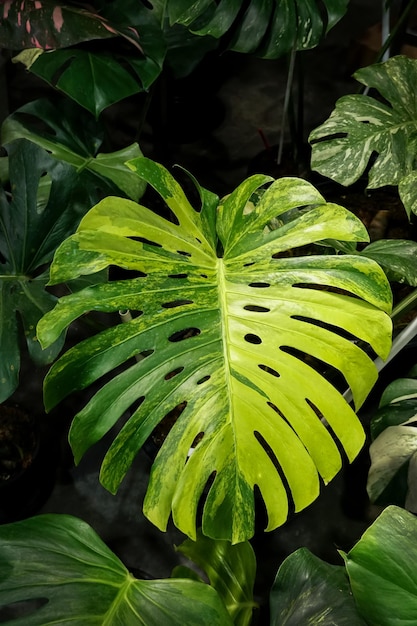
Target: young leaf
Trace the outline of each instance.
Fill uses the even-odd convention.
[[[398,507],[389,506],[382,513],[353,548],[344,558],[355,602],[361,614],[370,626],[397,626],[401,624],[413,624],[417,622],[417,574],[415,565],[417,556],[417,521],[414,515]]]
[[[349,582],[344,567],[329,564],[324,562],[305,548],[301,548],[286,558],[280,567],[272,589],[270,598],[271,612],[271,619],[270,626],[299,626],[303,624],[314,626],[366,626],[358,612],[351,594]]]
[[[320,477],[326,484],[341,468],[340,444],[352,460],[363,445],[364,433],[354,413],[330,380],[337,371],[343,385],[350,386],[357,406],[362,403],[377,377],[376,367],[361,346],[369,345],[385,359],[391,344],[390,289],[384,273],[373,260],[357,256],[327,255],[291,256],[286,251],[329,238],[358,241],[368,237],[359,219],[338,205],[328,204],[309,183],[296,179],[279,179],[269,186],[257,204],[246,205],[256,188],[270,180],[258,175],[243,182],[219,207],[213,194],[201,193],[201,211],[193,210],[180,186],[163,167],[147,159],[137,159],[130,165],[162,195],[174,217],[172,222],[131,201],[106,197],[84,217],[76,234],[58,248],[51,274],[52,281],[60,281],[101,270],[111,264],[139,272],[138,277],[89,288],[65,298],[38,324],[38,336],[45,347],[73,320],[89,310],[113,311],[131,309],[133,321],[111,328],[68,351],[51,369],[45,381],[45,403],[49,409],[72,391],[83,388],[125,362],[125,370],[106,383],[74,419],[70,437],[76,460],[111,428],[130,406],[132,414],[116,437],[103,462],[100,481],[114,493],[139,449],[166,415],[177,418],[155,460],[144,505],[145,515],[163,530],[172,511],[175,524],[192,539],[196,536],[197,510],[202,495],[205,499],[202,523],[204,535],[237,543],[251,537],[254,527],[254,487],[258,485],[269,514],[268,530],[286,521],[290,491],[297,512],[313,501],[319,493]],[[273,230],[268,227],[272,219],[291,211],[292,218]],[[211,228],[215,220],[220,242]],[[222,242],[223,257],[216,256]],[[294,210],[311,205],[311,210]]]
[[[28,626],[60,624],[68,622],[86,625],[111,624],[123,626],[154,626],[158,624],[169,626],[182,626],[186,624],[200,624],[204,626],[232,626],[231,621],[221,600],[213,588],[200,582],[179,579],[145,580],[135,579],[88,525],[73,516],[48,514],[7,525],[0,526],[0,566],[2,573],[0,581],[0,607],[9,607],[12,611],[19,607],[18,617],[13,617],[6,622],[11,626],[21,624]]]
[[[208,577],[210,583],[222,599],[235,626],[250,626],[252,619],[253,609],[257,606],[253,597],[253,589],[256,571],[256,560],[254,552],[249,542],[243,542],[232,546],[229,541],[214,540],[204,536],[199,529],[196,541],[187,540],[176,549],[182,553],[202,569]]]
[[[417,104],[414,96],[417,77],[417,61],[403,56],[396,56],[385,62],[360,69],[353,75],[357,80],[368,87],[376,89],[386,102],[364,95],[347,95],[338,100],[335,109],[327,120],[310,134],[309,140],[312,145],[312,168],[324,175],[344,185],[350,185],[361,177],[368,165],[372,154],[378,154],[369,171],[369,188],[376,188],[388,185],[398,185],[402,179],[411,173],[416,167],[417,117]]]

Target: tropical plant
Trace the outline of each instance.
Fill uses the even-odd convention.
[[[255,561],[253,550],[247,541],[233,547],[229,542],[212,540],[199,533],[196,541],[186,540],[178,549],[195,564],[192,569],[186,565],[175,568],[172,579],[144,580],[135,578],[86,523],[70,515],[48,514],[0,526],[0,564],[5,575],[0,580],[0,615],[2,622],[11,626],[41,624],[45,626],[70,619],[76,624],[122,624],[128,626],[140,623],[145,626],[187,624],[250,626],[252,620]],[[415,621],[417,581],[414,564],[416,556],[417,523],[414,515],[395,506],[388,506],[347,554],[341,553],[345,565],[331,565],[314,556],[309,550],[302,548],[291,554],[280,566],[270,594],[271,615],[270,626],[300,626],[308,623],[326,626],[386,626]],[[196,566],[207,575],[209,584],[204,583]]]
[[[417,409],[417,393],[416,370],[414,366],[406,377],[397,379],[390,383],[382,394],[378,409],[372,417],[370,428],[371,436],[370,454],[371,466],[369,471],[367,488],[371,501],[380,504],[398,504],[415,513],[417,509],[416,500],[416,454],[417,448],[415,432],[415,425]]]
[[[288,557],[280,567],[271,594],[271,626],[295,626],[301,624],[316,624],[345,626],[393,626],[400,623],[413,623],[416,618],[417,605],[416,600],[417,580],[414,564],[416,556],[417,522],[414,515],[395,506],[388,506],[365,532],[360,540],[347,554],[342,553],[346,567],[330,565],[320,560],[305,549],[300,549]]]
[[[197,624],[223,626],[247,622],[233,622],[222,600],[222,593],[217,593],[216,588],[188,577],[159,580],[140,580],[135,578],[86,523],[74,517],[66,515],[42,515],[0,527],[0,564],[4,574],[0,587],[1,622],[13,625],[24,624],[28,626],[56,624],[70,620],[75,624],[119,624],[124,626],[165,624],[170,625]],[[235,609],[242,602],[241,581],[232,574],[225,577],[226,572],[241,558],[246,562],[249,545],[243,544],[235,547],[212,547],[211,567],[216,569],[217,579],[230,585],[230,592],[235,594]]]
[[[46,288],[49,278],[49,264],[59,243],[73,232],[88,206],[83,188],[77,185],[79,177],[74,168],[52,158],[41,148],[25,140],[19,140],[8,146],[8,158],[4,158],[5,174],[0,191],[0,342],[2,356],[0,366],[0,401],[7,399],[17,388],[19,380],[21,340],[23,334],[30,357],[39,365],[50,363],[57,355],[62,347],[64,336],[60,336],[47,350],[42,350],[36,338],[36,325],[42,315],[54,306],[57,297]]]
[[[311,168],[347,187],[351,185],[366,173],[368,177],[368,189],[375,189],[389,185],[398,186],[401,199],[409,216],[415,211],[415,190],[416,171],[417,111],[415,97],[415,88],[417,72],[417,61],[403,56],[395,56],[385,62],[360,69],[353,75],[359,82],[377,91],[376,98],[363,94],[347,95],[339,99],[334,110],[328,119],[311,133],[309,139],[312,145]]]
[[[74,419],[69,437],[76,461],[130,409],[131,415],[106,453],[101,470],[101,482],[114,494],[138,451],[167,414],[177,419],[154,461],[143,512],[159,529],[165,529],[171,510],[177,527],[195,539],[200,498],[205,494],[202,524],[204,535],[239,543],[254,533],[254,487],[258,487],[267,507],[269,531],[286,521],[291,498],[297,511],[311,503],[319,493],[321,479],[327,484],[339,470],[342,463],[338,445],[342,445],[349,460],[354,458],[364,443],[363,428],[331,378],[338,372],[340,384],[351,387],[356,407],[360,406],[378,375],[365,346],[369,346],[384,359],[389,352],[391,332],[390,318],[391,292],[384,274],[375,261],[355,255],[316,254],[293,256],[287,251],[328,238],[362,242],[368,235],[360,220],[338,205],[328,204],[313,186],[299,179],[273,179],[259,174],[248,179],[223,201],[195,183],[201,207],[194,210],[177,181],[161,166],[143,157],[129,163],[130,167],[159,192],[172,213],[172,222],[131,201],[108,197],[93,208],[81,222],[77,232],[58,248],[51,270],[51,283],[58,283],[114,265],[137,272],[137,277],[98,285],[61,298],[56,308],[40,321],[36,335],[44,348],[53,343],[70,323],[88,310],[112,311],[130,310],[134,319],[93,336],[67,352],[51,368],[45,380],[45,404],[48,411],[76,389],[82,389],[124,363],[126,367],[103,386]]]

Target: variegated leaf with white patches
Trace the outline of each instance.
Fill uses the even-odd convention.
[[[417,117],[417,101],[415,95],[415,86],[417,82],[417,61],[403,56],[398,56],[379,64],[360,69],[353,75],[357,80],[366,86],[377,90],[384,100],[358,94],[345,96],[338,100],[336,107],[328,119],[311,133],[309,139],[312,145],[312,168],[324,175],[344,185],[350,185],[361,177],[372,160],[369,172],[369,188],[376,188],[387,185],[396,185],[416,167]]]

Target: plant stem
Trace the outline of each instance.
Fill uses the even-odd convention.
[[[281,125],[280,139],[278,149],[277,164],[280,165],[282,160],[282,157],[284,142],[285,129],[288,112],[293,83],[296,52],[296,48],[295,44],[290,54],[289,65],[285,94],[282,114]]]

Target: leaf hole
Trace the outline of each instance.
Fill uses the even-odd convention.
[[[310,367],[322,376],[327,381],[341,393],[343,393],[349,386],[343,374],[337,369],[331,365],[305,352],[289,346],[281,346],[280,350],[296,358]]]
[[[274,369],[270,367],[263,364],[258,364],[258,367],[262,370],[271,375],[278,378],[280,377],[280,374]]]
[[[295,512],[295,508],[294,501],[292,496],[290,487],[284,472],[281,466],[277,457],[271,447],[264,438],[258,431],[254,431],[254,435],[256,439],[265,451],[267,455],[272,462],[282,482],[286,492],[288,500],[289,514],[290,516]]]
[[[310,289],[320,291],[325,291],[329,293],[334,293],[340,295],[344,295],[353,298],[360,299],[359,297],[352,293],[346,290],[336,287],[328,285],[315,284],[311,283],[297,283],[292,285],[295,288],[306,289]]]
[[[184,273],[180,273],[178,274],[172,274],[168,275],[168,278],[177,279],[184,279],[188,277],[188,274]]]
[[[152,246],[155,247],[162,248],[162,245],[158,243],[151,240],[147,239],[143,237],[131,236],[132,237],[128,237],[128,239],[142,243],[146,245]]]
[[[183,256],[190,257],[191,257],[191,253],[185,251],[177,250],[177,253]]]
[[[187,402],[183,401],[178,404],[169,411],[160,422],[154,429],[151,436],[153,443],[158,447],[162,446],[164,442],[170,431],[177,421],[187,406]]]
[[[169,302],[163,303],[161,306],[164,308],[173,308],[182,306],[190,304],[193,304],[193,301],[183,299],[185,300],[177,300]]]
[[[253,288],[266,288],[270,287],[270,283],[262,282],[252,282],[254,283],[249,283],[249,286]]]
[[[175,376],[180,373],[184,370],[184,367],[180,366],[182,367],[179,367],[166,374],[164,378],[165,380],[169,380],[173,378]]]
[[[177,331],[168,337],[169,342],[177,342],[185,340],[195,336],[197,336],[201,333],[200,329],[193,327],[185,329],[184,329],[180,331]]]
[[[190,447],[191,448],[196,448],[197,446],[202,440],[204,436],[204,431],[200,432],[199,432],[194,439]]]
[[[369,356],[374,360],[377,356],[370,344],[360,339],[356,336],[348,331],[333,324],[305,316],[298,315],[294,315],[290,318],[311,324],[329,331],[345,339],[350,341],[360,348]]]
[[[209,277],[205,274],[200,274],[201,277],[206,279]]]
[[[264,313],[270,312],[270,309],[266,307],[255,305],[245,305],[243,308],[248,311]]]
[[[258,345],[262,343],[262,339],[257,335],[252,333],[247,333],[244,337],[245,341],[246,341],[249,343]]]
[[[345,462],[349,463],[346,453],[339,439],[325,417],[316,405],[312,401],[305,397],[305,401],[310,408],[315,414],[318,418],[325,426],[327,430],[330,434],[334,442],[341,457]]]
[[[197,381],[198,386],[199,385],[204,383],[208,381],[211,377],[210,375],[207,375],[203,377]]]
[[[245,267],[249,267],[254,265],[256,263],[254,262],[247,262],[249,263],[245,263],[244,266]]]

